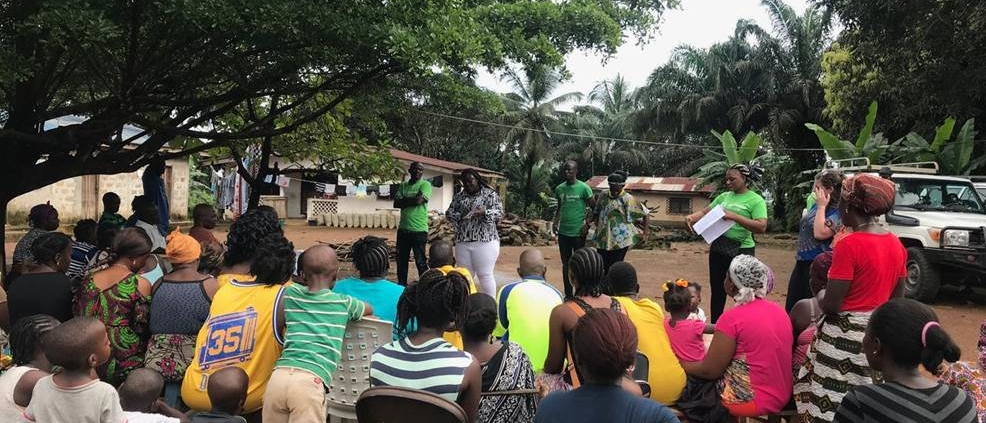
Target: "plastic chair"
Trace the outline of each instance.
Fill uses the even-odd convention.
[[[466,423],[468,418],[464,410],[458,405],[430,392],[407,388],[386,386],[388,387],[374,387],[363,392],[356,404],[356,412],[359,423],[391,423],[395,422],[408,423]]]
[[[649,375],[649,359],[642,352],[637,351],[632,376],[635,382],[639,385],[644,397],[650,398],[651,390],[648,379]]]
[[[356,420],[355,404],[363,392],[370,388],[369,379],[371,356],[376,349],[392,340],[392,322],[369,318],[365,318],[348,324],[344,335],[340,359],[335,373],[329,387],[327,397],[327,412],[331,423]]]

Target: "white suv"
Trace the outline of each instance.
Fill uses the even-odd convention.
[[[897,185],[897,195],[894,209],[884,217],[887,228],[900,238],[908,253],[905,293],[908,297],[928,302],[934,300],[942,283],[967,286],[986,286],[986,209],[972,184],[968,179],[927,174],[894,173],[890,177]]]

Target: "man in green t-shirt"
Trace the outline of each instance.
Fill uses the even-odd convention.
[[[428,202],[432,193],[432,186],[429,181],[421,179],[423,171],[422,165],[417,162],[412,162],[409,168],[409,180],[399,185],[394,195],[394,207],[401,210],[396,246],[397,250],[397,276],[399,284],[403,286],[407,286],[408,266],[411,250],[414,254],[415,265],[419,276],[428,270],[425,252],[428,230]]]
[[[574,251],[585,246],[585,224],[586,210],[593,195],[591,188],[585,183],[577,179],[578,165],[574,160],[568,160],[563,167],[563,174],[565,181],[557,186],[554,191],[558,204],[553,221],[553,229],[557,234],[561,260],[562,259],[564,288],[566,298],[572,297],[574,292],[569,279],[568,262]]]

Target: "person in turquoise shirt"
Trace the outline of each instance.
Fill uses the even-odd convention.
[[[728,190],[718,195],[709,206],[700,211],[687,216],[686,222],[690,228],[715,207],[721,206],[725,213],[724,219],[734,222],[733,226],[710,245],[709,268],[711,291],[711,323],[715,323],[723,311],[726,299],[726,293],[722,284],[733,258],[739,255],[754,255],[756,244],[752,234],[765,233],[767,226],[767,212],[765,200],[757,193],[749,188],[749,181],[759,179],[760,171],[746,164],[736,164],[727,169],[723,186]]]
[[[429,181],[422,179],[423,169],[422,165],[416,161],[410,164],[408,172],[410,177],[409,181],[399,184],[394,195],[394,207],[400,209],[400,220],[396,239],[397,257],[397,276],[399,285],[406,286],[408,274],[408,263],[413,249],[415,264],[419,276],[428,270],[425,251],[429,226],[428,211],[428,202],[432,193],[432,186]]]
[[[406,288],[385,278],[389,270],[390,252],[385,239],[376,237],[367,236],[354,243],[352,249],[353,263],[359,274],[359,278],[349,278],[337,281],[333,290],[337,294],[348,295],[370,304],[374,311],[374,315],[382,320],[396,322],[397,303]]]
[[[586,226],[585,228],[586,211],[593,196],[591,188],[585,183],[577,179],[578,165],[573,159],[566,162],[563,168],[564,181],[555,188],[554,193],[558,203],[553,221],[553,228],[557,235],[562,268],[565,295],[566,299],[573,296],[573,289],[569,280],[568,267],[568,262],[573,252],[585,246]]]

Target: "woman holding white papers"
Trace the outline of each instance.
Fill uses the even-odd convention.
[[[710,244],[709,261],[709,284],[712,290],[711,301],[711,322],[715,323],[723,311],[726,297],[722,282],[725,280],[728,269],[733,258],[741,254],[754,255],[755,249],[754,233],[765,233],[767,226],[767,216],[766,203],[760,195],[749,188],[749,181],[760,179],[760,170],[744,164],[735,164],[727,170],[724,181],[724,186],[728,191],[719,194],[707,208],[686,217],[686,222],[690,228],[715,207],[722,207],[724,220],[735,222],[725,233]]]

